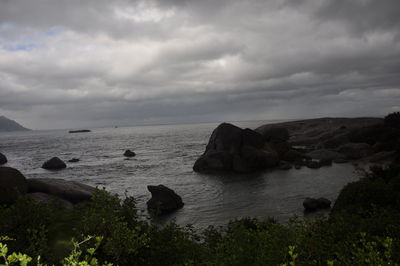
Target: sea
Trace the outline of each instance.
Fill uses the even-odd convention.
[[[146,208],[146,202],[152,197],[146,186],[162,184],[172,189],[181,196],[185,204],[183,208],[169,215],[155,220],[156,223],[163,224],[173,221],[181,225],[191,224],[196,228],[205,228],[210,225],[217,226],[225,225],[231,220],[247,217],[261,218],[270,217],[285,224],[291,217],[308,218],[303,212],[302,202],[307,197],[324,197],[334,201],[345,184],[360,179],[357,169],[353,164],[335,164],[317,169],[270,170],[252,174],[202,174],[194,172],[192,168],[196,160],[204,151],[209,138],[218,123],[168,125],[98,128],[93,129],[88,133],[70,133],[66,130],[58,130],[0,133],[0,151],[8,157],[8,166],[19,169],[27,178],[61,178],[103,188],[122,197],[133,196],[137,201],[137,206],[142,217],[149,217]],[[76,163],[67,163],[67,168],[59,171],[51,171],[40,168],[43,162],[55,156],[65,161],[74,158],[81,159]],[[273,121],[231,122],[240,127],[253,129]],[[133,151],[137,154],[132,158],[126,158],[122,155],[127,148]],[[323,212],[317,215],[327,214]]]

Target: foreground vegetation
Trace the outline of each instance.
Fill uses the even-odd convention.
[[[129,196],[123,200],[105,191],[96,192],[92,201],[77,205],[72,209],[66,209],[56,203],[52,204],[37,204],[22,196],[14,205],[0,207],[0,264],[13,265],[61,264],[70,265],[102,265],[110,263],[114,265],[354,265],[391,265],[400,262],[400,181],[400,165],[397,161],[387,168],[375,167],[359,181],[347,185],[340,194],[329,218],[321,218],[311,221],[304,221],[294,218],[286,225],[280,224],[271,219],[257,220],[249,218],[230,222],[225,228],[209,228],[202,233],[195,232],[192,226],[182,226],[172,223],[160,228],[138,218],[135,200]]]

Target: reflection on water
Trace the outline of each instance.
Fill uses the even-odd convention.
[[[9,159],[9,166],[19,169],[28,177],[42,177],[63,178],[102,187],[114,193],[131,195],[137,198],[139,207],[145,210],[145,202],[151,197],[145,186],[163,184],[175,190],[183,199],[185,203],[184,208],[161,220],[176,219],[178,223],[190,223],[202,228],[210,224],[221,225],[232,219],[247,216],[256,217],[271,216],[281,221],[286,221],[294,214],[302,216],[302,202],[305,197],[325,197],[333,201],[345,184],[358,178],[351,164],[335,164],[331,167],[283,171],[277,170],[245,175],[231,174],[207,175],[193,172],[192,167],[197,157],[203,153],[210,134],[217,124],[197,124],[195,125],[175,125],[93,129],[91,133],[71,134],[66,131],[40,131],[0,134],[0,149]],[[48,171],[40,168],[42,162],[56,155],[65,161],[74,157],[81,159],[78,163],[68,163],[68,168],[61,171]],[[239,126],[254,128],[266,122],[255,121],[234,123]],[[127,161],[122,154],[126,148],[136,152],[137,156]]]

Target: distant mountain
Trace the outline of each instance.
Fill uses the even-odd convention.
[[[0,132],[11,131],[26,131],[31,130],[22,126],[13,120],[11,120],[3,116],[0,116]]]

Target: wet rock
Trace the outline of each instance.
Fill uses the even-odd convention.
[[[42,166],[42,168],[50,170],[57,170],[66,168],[66,164],[59,158],[58,157],[54,157],[44,163]]]
[[[321,167],[321,166],[319,162],[319,161],[312,160],[312,161],[307,162],[306,166],[309,168],[313,169],[317,169]]]
[[[321,167],[324,166],[330,166],[332,165],[332,161],[334,160],[327,158],[323,159],[321,159],[319,160],[319,164]]]
[[[273,153],[267,152],[253,148],[254,147],[244,146],[241,151],[240,156],[238,155],[234,156],[233,165],[233,169],[237,172],[250,172],[258,170],[262,170],[276,166],[278,162],[277,156]]]
[[[261,149],[264,145],[264,140],[261,134],[258,133],[250,129],[246,128],[247,129],[242,130],[242,146],[247,146],[252,147],[257,149]]]
[[[125,157],[132,157],[136,156],[136,153],[131,151],[131,149],[130,151],[129,149],[125,151],[124,154]]]
[[[257,129],[257,133],[258,132],[263,136],[265,141],[268,142],[285,142],[289,140],[289,132],[287,128],[285,127],[273,127],[265,128],[261,127]]]
[[[146,186],[151,193],[152,197],[147,203],[147,208],[156,214],[159,215],[167,214],[172,212],[183,207],[184,205],[182,198],[178,195],[171,189],[163,185],[153,186]]]
[[[292,150],[287,151],[282,157],[283,160],[285,161],[292,162],[299,161],[307,159],[311,159],[310,156],[307,155],[298,151],[294,150],[290,149]]]
[[[197,159],[193,167],[193,170],[197,172],[204,172],[223,171],[227,171],[232,170],[232,166],[233,156],[231,153],[222,151],[210,151],[203,155]]]
[[[334,159],[333,162],[337,164],[349,163],[347,162],[349,161],[343,158],[336,158],[338,159]]]
[[[26,194],[27,190],[27,185],[26,180],[24,176],[21,172],[16,169],[9,167],[0,167],[0,204],[11,204],[16,200],[18,196]]]
[[[77,158],[73,158],[69,160],[68,161],[68,162],[73,163],[75,163],[80,161],[81,160]]]
[[[317,198],[319,199],[311,198],[307,198],[303,201],[303,205],[305,212],[313,212],[322,209],[329,209],[331,205],[331,201],[325,198]]]
[[[70,202],[74,204],[84,201],[90,200],[93,192],[97,189],[94,187],[73,181],[68,181],[63,179],[47,178],[33,178],[27,179],[28,189],[28,193],[40,192],[55,196],[61,198]]]
[[[342,154],[338,152],[325,149],[320,149],[307,153],[307,155],[313,159],[322,160],[333,160],[343,158],[345,158],[346,157]]]
[[[0,154],[0,165],[6,164],[8,161],[5,155],[1,153]]]

